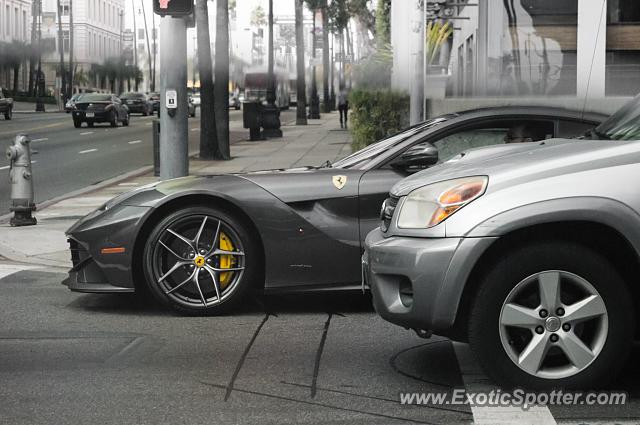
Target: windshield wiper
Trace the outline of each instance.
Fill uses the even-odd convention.
[[[325,164],[324,162],[320,167],[317,168],[332,168],[332,165],[330,161],[328,160],[326,162],[325,160]]]

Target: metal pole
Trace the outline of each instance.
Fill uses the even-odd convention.
[[[162,17],[160,25],[160,44],[163,48],[160,53],[160,86],[161,92],[160,117],[160,176],[162,180],[187,176],[189,171],[188,148],[188,103],[186,81],[187,83],[187,55],[186,22],[183,18]],[[175,90],[177,95],[175,112],[170,116],[166,104],[167,90]]]
[[[423,0],[423,11],[422,28],[421,32],[422,36],[422,56],[423,60],[422,77],[422,120],[426,122],[427,116],[426,100],[427,74],[427,61],[426,36],[427,14],[427,8],[428,0]]]

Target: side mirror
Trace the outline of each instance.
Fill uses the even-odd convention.
[[[392,166],[397,169],[400,169],[407,172],[415,172],[425,168],[427,168],[437,163],[439,158],[438,149],[430,143],[423,143],[412,147],[407,150],[392,162]]]

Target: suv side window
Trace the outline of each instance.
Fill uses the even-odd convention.
[[[554,137],[554,121],[550,120],[503,120],[499,122],[488,123],[479,127],[465,130],[451,134],[433,142],[433,145],[438,148],[439,158],[439,162],[444,162],[463,151],[475,148],[510,143],[514,143],[531,142],[543,140]]]

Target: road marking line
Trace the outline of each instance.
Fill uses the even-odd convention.
[[[30,142],[36,142],[47,141],[50,139],[48,138],[37,138],[39,139],[34,139]]]
[[[505,406],[470,406],[473,414],[474,424],[487,425],[497,425],[517,423],[521,425],[537,424],[544,425],[556,425],[556,421],[547,406],[535,406],[525,410],[519,407],[513,406],[509,407]],[[489,394],[492,390],[497,391],[498,387],[488,383],[488,378],[484,374],[471,353],[468,344],[452,342],[455,351],[465,388],[467,394],[480,393]]]
[[[193,132],[198,131],[201,129],[197,128],[194,128],[190,130]]]
[[[10,166],[2,166],[4,167],[0,167],[0,170],[5,170],[10,168]]]
[[[79,154],[84,154],[92,152],[98,151],[98,149],[90,149],[88,150],[84,150],[77,153]]]
[[[124,182],[126,183],[121,183],[117,185],[119,186],[137,186],[140,184],[136,182]]]
[[[136,140],[128,142],[128,144],[132,145],[134,144],[138,144],[142,142],[142,140]]]
[[[154,123],[149,122],[144,124],[147,126],[150,126]]]
[[[89,135],[95,133],[92,131],[88,131],[90,132],[83,132],[79,134],[81,135]]]

